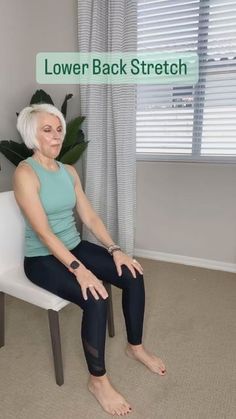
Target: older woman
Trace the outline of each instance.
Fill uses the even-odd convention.
[[[24,268],[26,276],[35,284],[81,307],[83,311],[81,332],[82,342],[89,373],[88,387],[105,411],[113,415],[123,415],[132,411],[131,406],[112,385],[106,373],[104,357],[105,347],[107,304],[108,295],[101,281],[106,280],[122,290],[122,306],[127,334],[126,354],[144,364],[152,371],[161,375],[165,374],[165,366],[161,360],[147,351],[142,344],[142,339],[145,297],[142,266],[138,262],[127,255],[113,241],[101,220],[92,207],[83,191],[79,177],[74,167],[55,160],[60,152],[66,129],[64,117],[58,109],[49,104],[39,104],[24,108],[18,116],[17,127],[27,147],[33,150],[33,155],[19,164],[14,173],[14,193],[25,219],[25,249]],[[101,243],[103,247],[81,239],[75,224],[73,210],[75,206],[81,220]]]

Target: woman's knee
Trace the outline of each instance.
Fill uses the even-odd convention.
[[[88,289],[87,294],[87,300],[85,300],[84,308],[87,310],[92,310],[97,313],[106,313],[107,309],[108,302],[108,298],[104,299],[100,296],[99,295],[99,299],[95,299],[91,292]]]
[[[127,266],[122,266],[122,278],[124,281],[124,285],[127,287],[137,287],[142,286],[143,288],[144,280],[143,275],[141,274],[136,270],[135,269],[136,277],[133,276],[133,275]]]

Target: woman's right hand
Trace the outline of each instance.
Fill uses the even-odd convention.
[[[87,289],[89,289],[91,293],[97,301],[99,299],[99,295],[98,294],[104,299],[108,298],[108,294],[101,280],[100,280],[89,270],[81,263],[80,262],[80,266],[74,271],[75,276],[81,287],[83,297],[86,301],[88,299],[87,294]]]

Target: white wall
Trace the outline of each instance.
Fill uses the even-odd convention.
[[[236,165],[196,163],[185,163],[143,162],[139,161],[137,167],[137,207],[136,230],[136,245],[137,253],[159,259],[177,261],[188,262],[188,258],[199,258],[201,261],[190,259],[193,264],[236,271]]]
[[[56,106],[60,107],[66,93],[71,93],[75,95],[68,105],[68,118],[79,114],[79,103],[78,86],[72,85],[40,85],[36,83],[35,72],[35,57],[38,52],[57,51],[77,51],[77,0],[41,0],[37,2],[30,0],[13,0],[1,2],[0,25],[0,52],[1,56],[0,75],[0,140],[19,140],[19,136],[16,130],[16,112],[27,106],[34,91],[41,88],[47,91],[52,97]],[[15,166],[0,153],[0,162],[2,170],[0,172],[0,191],[12,190],[12,176]]]

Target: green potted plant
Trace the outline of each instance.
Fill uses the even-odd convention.
[[[57,159],[63,163],[69,164],[73,164],[77,162],[88,145],[88,141],[84,141],[84,133],[80,127],[85,118],[84,116],[79,116],[69,121],[66,125],[66,133],[60,153]],[[2,140],[0,143],[0,152],[10,161],[16,166],[23,160],[32,155],[34,152],[26,147],[23,141],[17,142],[10,140]],[[36,91],[33,95],[31,99],[30,104],[42,103],[54,104],[50,96],[43,90],[41,89]],[[66,120],[67,110],[67,104],[68,100],[72,98],[73,94],[67,94],[63,102],[61,107],[61,111]]]

